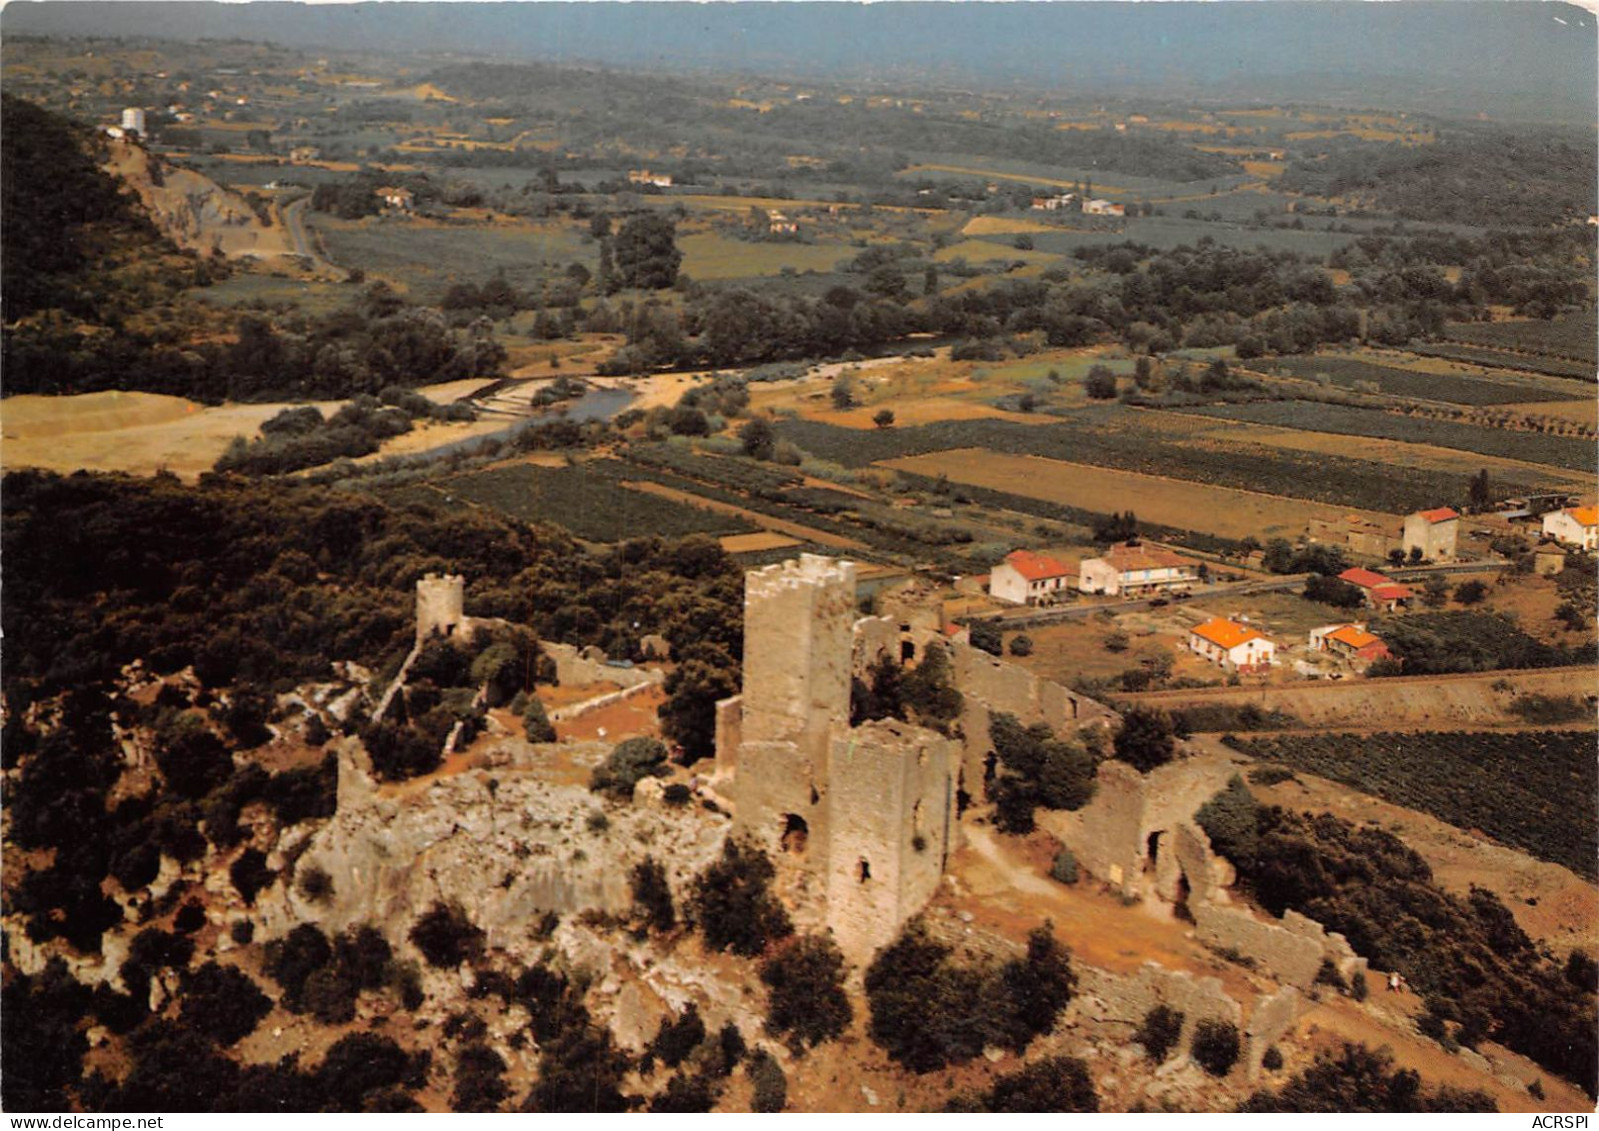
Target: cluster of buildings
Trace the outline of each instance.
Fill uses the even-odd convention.
[[[1086,215],[1125,216],[1125,205],[1105,199],[1084,197],[1080,198],[1077,193],[1066,193],[1050,196],[1034,196],[1031,204],[1032,210],[1047,211],[1079,211]]]
[[[990,575],[989,592],[995,599],[1014,604],[1048,604],[1071,589],[1070,583],[1075,577],[1077,590],[1084,594],[1133,597],[1156,595],[1166,592],[1185,592],[1202,577],[1197,563],[1166,550],[1131,541],[1112,546],[1103,556],[1085,560],[1075,570],[1050,556],[1026,550],[1013,551]]]

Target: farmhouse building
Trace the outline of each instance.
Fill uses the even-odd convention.
[[[1101,557],[1085,560],[1079,569],[1079,587],[1082,592],[1115,595],[1148,594],[1176,588],[1187,588],[1198,579],[1197,569],[1192,562],[1166,550],[1130,542],[1114,546]]]
[[[628,183],[661,187],[671,187],[674,179],[669,175],[652,173],[648,168],[628,171]]]
[[[1413,590],[1374,571],[1358,567],[1345,570],[1339,575],[1339,579],[1361,591],[1365,605],[1370,608],[1391,612],[1400,607],[1408,605],[1415,595]]]
[[[1340,545],[1363,557],[1380,560],[1385,559],[1397,543],[1390,529],[1356,513],[1340,517],[1321,517],[1312,519],[1308,531],[1313,539],[1333,545]]]
[[[770,234],[798,234],[798,224],[781,211],[775,210],[768,210],[768,225]]]
[[[1076,198],[1075,194],[1070,193],[1053,196],[1039,196],[1033,197],[1031,206],[1033,210],[1055,211],[1069,207]]]
[[[1358,669],[1362,669],[1374,661],[1391,655],[1385,643],[1362,623],[1343,623],[1323,626],[1309,631],[1309,643],[1312,650],[1328,653],[1347,660]]]
[[[1103,199],[1091,199],[1085,201],[1083,205],[1083,213],[1089,215],[1118,216],[1125,216],[1125,205]]]
[[[414,199],[411,191],[402,187],[379,187],[373,191],[385,208],[401,211],[411,211]]]
[[[1544,534],[1565,545],[1577,547],[1591,552],[1599,548],[1599,506],[1586,506],[1558,510],[1545,514],[1542,519],[1542,529]]]
[[[1413,513],[1405,518],[1403,532],[1402,547],[1407,556],[1418,548],[1423,559],[1433,561],[1446,561],[1455,559],[1460,515],[1451,508],[1445,507]]]
[[[1053,557],[1026,550],[1017,550],[1008,555],[991,573],[989,591],[995,599],[1015,604],[1035,604],[1045,599],[1050,599],[1067,588],[1071,570]]]
[[[1187,641],[1187,648],[1228,672],[1248,673],[1268,671],[1274,662],[1276,644],[1252,627],[1222,618],[1214,618],[1191,629]]]

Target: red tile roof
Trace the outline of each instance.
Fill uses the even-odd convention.
[[[1192,629],[1192,633],[1225,649],[1229,650],[1251,640],[1264,639],[1263,634],[1251,628],[1223,618],[1214,618]]]
[[[1103,555],[1103,560],[1110,564],[1120,573],[1149,569],[1172,569],[1194,565],[1191,561],[1164,549],[1130,544],[1116,544]]]
[[[1378,601],[1407,600],[1414,598],[1414,590],[1400,583],[1388,582],[1381,585],[1373,587],[1370,592],[1373,599]]]
[[[1364,648],[1374,643],[1380,643],[1379,638],[1370,632],[1355,625],[1350,624],[1328,634],[1328,639],[1335,640],[1357,650]]]
[[[1339,574],[1339,579],[1363,589],[1372,589],[1378,586],[1392,584],[1390,579],[1378,573],[1364,568],[1355,567],[1346,570]]]
[[[1057,577],[1071,576],[1072,571],[1056,559],[1047,555],[1037,554],[1027,550],[1016,550],[1006,556],[1006,561],[1028,581],[1039,581]]]
[[[1451,508],[1445,507],[1419,512],[1419,515],[1428,522],[1434,524],[1458,519],[1460,515]]]

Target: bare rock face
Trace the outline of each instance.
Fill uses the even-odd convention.
[[[487,936],[487,945],[515,953],[530,949],[534,930],[547,911],[567,916],[589,911],[619,915],[632,907],[630,872],[648,855],[661,862],[679,898],[693,876],[717,856],[726,833],[727,819],[692,806],[666,813],[658,807],[607,803],[581,786],[553,784],[536,772],[511,768],[475,769],[419,782],[377,786],[368,776],[357,744],[341,749],[338,812],[300,845],[279,844],[278,864],[292,867],[295,878],[318,868],[331,879],[331,891],[308,897],[296,882],[277,885],[261,897],[257,917],[258,938],[283,935],[301,922],[313,922],[329,933],[366,922],[401,945],[416,919],[437,901],[457,903]]]

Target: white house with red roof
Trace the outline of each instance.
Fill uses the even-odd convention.
[[[1135,542],[1114,545],[1102,557],[1084,560],[1079,567],[1079,588],[1082,592],[1108,595],[1153,593],[1169,589],[1189,587],[1199,579],[1196,563],[1169,551],[1156,547],[1147,547]]]
[[[1309,632],[1309,643],[1312,650],[1328,653],[1346,660],[1360,671],[1377,659],[1390,657],[1391,653],[1381,638],[1370,632],[1364,623],[1342,623],[1322,626]]]
[[[1357,567],[1344,570],[1338,579],[1359,589],[1367,606],[1374,609],[1391,612],[1402,606],[1407,606],[1415,596],[1414,590],[1372,570]]]
[[[1599,506],[1584,506],[1549,512],[1542,517],[1542,529],[1544,534],[1563,544],[1576,547],[1592,552],[1599,548]]]
[[[1223,618],[1213,618],[1191,629],[1187,639],[1187,648],[1227,671],[1247,674],[1268,671],[1275,661],[1275,643],[1253,627]]]
[[[1043,600],[1052,600],[1055,595],[1067,589],[1072,570],[1051,556],[1026,550],[1015,550],[1004,559],[990,574],[989,593],[994,599],[1016,604],[1036,604]]]
[[[1412,513],[1404,519],[1402,548],[1406,555],[1411,555],[1414,549],[1420,549],[1422,558],[1431,561],[1446,561],[1455,559],[1457,545],[1460,515],[1451,508],[1446,507]]]

